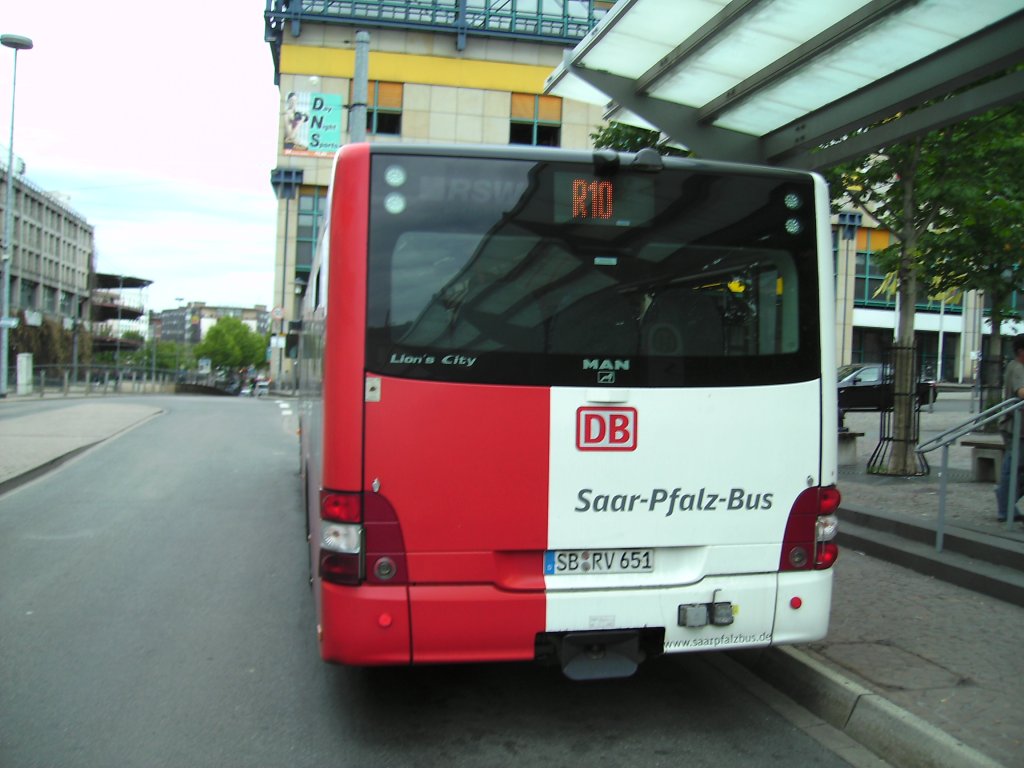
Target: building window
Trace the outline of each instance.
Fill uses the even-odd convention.
[[[22,279],[20,286],[20,293],[19,304],[22,309],[36,309],[36,300],[38,284],[36,283]]]
[[[511,97],[510,144],[521,144],[560,147],[561,110],[563,101],[557,97],[528,94],[512,93]]]
[[[855,280],[854,306],[875,308],[894,309],[896,305],[895,292],[880,291],[887,274],[879,265],[879,252],[893,244],[895,240],[888,231],[881,229],[860,228],[857,232],[857,246]],[[942,304],[941,300],[929,297],[927,286],[920,284],[916,306],[916,311],[940,313],[962,314],[962,302]],[[837,259],[837,246],[834,241],[833,252]]]
[[[295,245],[295,271],[294,276],[296,288],[303,293],[308,282],[315,250],[322,228],[327,205],[327,189],[318,187],[302,187],[299,196],[299,207]]]
[[[402,102],[403,98],[403,85],[399,83],[374,81],[368,81],[366,129],[368,135],[401,135]],[[349,105],[353,103],[353,84],[350,83],[349,94]]]
[[[891,241],[889,231],[858,228],[856,235],[856,256],[854,302],[855,306],[883,308],[895,308],[895,297],[880,290],[887,274],[879,265],[878,252],[889,246]]]
[[[881,290],[886,274],[878,265],[878,260],[873,252],[857,252],[856,257],[855,288],[854,299],[855,306],[891,308],[895,306],[894,298]]]

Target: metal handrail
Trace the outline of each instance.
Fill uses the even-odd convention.
[[[942,447],[942,467],[940,476],[939,512],[936,530],[936,550],[942,552],[945,525],[949,446],[957,440],[974,431],[979,427],[997,420],[1012,412],[1013,425],[1010,452],[1011,467],[1019,467],[1019,459],[1022,413],[1024,406],[1024,399],[1012,397],[970,418],[964,422],[919,445],[915,450],[920,455]],[[1016,512],[1017,488],[1018,472],[1010,471],[1006,522],[1007,530],[1011,532]],[[997,473],[1001,473],[1001,468],[997,468]]]

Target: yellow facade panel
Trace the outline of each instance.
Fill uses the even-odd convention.
[[[412,83],[540,94],[543,90],[545,80],[552,68],[544,66],[437,57],[433,56],[371,51],[369,58],[369,78],[373,80]],[[281,49],[280,71],[284,73],[349,78],[354,74],[354,50],[290,45],[283,45]]]

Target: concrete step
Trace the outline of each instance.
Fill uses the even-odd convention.
[[[891,520],[879,519],[869,516],[866,524],[862,513],[851,514],[848,510],[841,509],[839,514],[841,523],[837,540],[840,547],[851,548],[956,585],[1024,607],[1024,570],[1016,566],[1018,562],[1016,547],[1004,546],[1002,542],[987,542],[979,540],[983,535],[972,536],[962,530],[945,536],[943,552],[938,552],[934,545],[934,529],[927,541],[922,541],[916,525],[906,523],[890,526]],[[963,546],[974,554],[969,555],[957,550]],[[913,534],[908,536],[896,531]]]
[[[984,533],[959,526],[945,526],[942,548],[944,552],[954,552],[975,559],[1024,572],[1024,542],[1017,539]],[[916,522],[895,514],[877,511],[867,512],[841,507],[838,513],[842,524],[854,524],[881,532],[890,533],[911,541],[934,546],[936,538],[936,527],[934,522]]]

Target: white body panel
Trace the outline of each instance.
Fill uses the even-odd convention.
[[[827,632],[832,579],[831,570],[778,574],[782,539],[793,502],[801,492],[822,482],[822,434],[821,381],[785,385],[738,388],[615,390],[556,388],[551,392],[551,425],[548,540],[550,550],[651,549],[654,553],[654,570],[650,573],[546,575],[547,598],[546,629],[553,632],[652,627],[665,627],[665,652],[812,640]],[[581,451],[580,442],[601,432],[581,425],[580,408],[626,414],[617,449],[605,442]],[[679,605],[731,602],[735,621],[727,626],[680,627]],[[800,608],[791,607],[791,598],[800,597]]]

